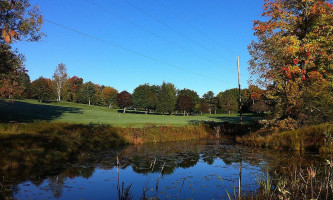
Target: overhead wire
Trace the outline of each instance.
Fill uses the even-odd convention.
[[[132,7],[136,9],[142,13],[146,15],[150,18],[161,24],[167,28],[168,29],[172,31],[186,39],[199,46],[203,49],[214,54],[218,56],[222,56],[222,55],[208,48],[199,42],[196,41],[179,31],[165,23],[161,20],[155,17],[143,9],[139,7],[127,0],[122,0],[126,3]]]
[[[201,30],[197,27],[191,23],[186,20],[178,14],[163,3],[159,0],[155,0],[159,5],[172,14],[182,21],[182,22],[186,24],[194,30],[198,32],[201,35],[209,40],[213,43],[216,44],[227,51],[228,52],[230,52],[236,55],[236,53],[229,49],[225,48],[223,44],[220,42],[214,39],[203,31]]]
[[[44,18],[44,21],[70,31],[84,36],[98,41],[103,43],[117,48],[133,54],[156,62],[164,65],[172,67],[179,70],[194,74],[210,80],[214,80],[228,85],[234,85],[216,78],[212,77],[196,72],[189,70],[188,70],[177,65],[172,64],[159,59],[151,56],[146,55],[136,51],[122,46],[105,40],[100,38],[80,31],[70,27],[60,24],[50,20]]]
[[[93,1],[89,0],[84,0],[91,4],[100,9],[122,20],[154,36],[178,48],[179,48],[188,53],[205,60],[213,64],[224,68],[225,69],[230,71],[231,70],[227,68],[222,66],[222,65],[208,58],[194,52],[178,44],[177,43],[165,38],[162,36],[151,31],[144,27],[125,18],[98,4]]]

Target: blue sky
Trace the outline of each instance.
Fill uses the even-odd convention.
[[[39,5],[44,17],[48,21],[44,21],[43,32],[48,36],[36,43],[18,42],[13,46],[18,48],[19,52],[26,56],[26,67],[32,81],[40,76],[51,78],[58,63],[66,64],[69,76],[75,75],[83,78],[85,82],[90,81],[102,85],[111,86],[120,91],[125,90],[132,92],[138,85],[146,83],[153,84],[160,84],[164,81],[173,83],[179,89],[187,88],[197,91],[200,96],[211,89],[215,94],[224,90],[237,87],[237,73],[236,56],[240,56],[241,76],[242,87],[246,87],[249,76],[247,63],[250,58],[247,47],[254,38],[252,28],[254,20],[259,18],[262,11],[263,0],[110,0],[31,0],[32,5]],[[51,23],[49,21],[71,28],[74,32]],[[90,35],[88,37],[79,33]]]

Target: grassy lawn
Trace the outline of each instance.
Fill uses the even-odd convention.
[[[97,123],[110,124],[116,126],[126,127],[131,126],[136,128],[148,123],[159,125],[166,125],[181,126],[191,124],[195,124],[199,122],[206,122],[211,121],[220,122],[224,121],[233,122],[238,122],[239,118],[236,114],[232,115],[223,114],[211,115],[207,114],[202,116],[198,115],[194,116],[164,115],[152,114],[145,114],[138,112],[130,111],[124,115],[121,110],[111,109],[106,108],[106,107],[92,106],[67,102],[40,103],[36,100],[32,100],[0,100],[0,122],[8,122],[12,121],[21,122],[49,121],[54,122],[82,123],[80,124]],[[250,115],[246,115],[243,121],[250,121],[256,116]]]

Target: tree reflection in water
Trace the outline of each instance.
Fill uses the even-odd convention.
[[[243,166],[243,176],[242,191],[253,192],[258,188],[255,178],[268,171],[283,170],[283,166],[299,161],[303,157],[292,153],[271,151],[260,149],[254,149],[238,146],[229,141],[189,141],[185,142],[149,144],[130,146],[120,149],[112,150],[89,155],[74,163],[58,163],[47,166],[38,166],[38,169],[21,169],[1,172],[2,177],[0,189],[0,199],[11,198],[28,199],[33,195],[42,195],[42,197],[61,198],[78,198],[77,194],[84,198],[89,198],[85,193],[97,198],[116,197],[116,172],[117,156],[119,159],[120,179],[126,186],[133,184],[130,191],[135,199],[145,196],[156,196],[160,198],[197,198],[201,197],[210,198],[220,198],[226,195],[225,188],[231,192],[237,187],[239,163],[242,159]],[[219,175],[223,178],[223,182],[218,179]],[[205,194],[209,196],[199,196]]]

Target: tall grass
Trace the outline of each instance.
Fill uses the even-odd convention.
[[[302,167],[301,165],[296,165],[288,166],[288,169],[283,172],[276,172],[272,176],[268,175],[259,181],[260,188],[257,193],[252,196],[248,196],[244,199],[291,199],[295,200],[312,199],[325,199],[323,200],[333,199],[333,179],[332,175],[333,165],[332,161],[327,160],[326,165],[322,168],[311,166]]]
[[[298,151],[309,151],[321,153],[333,153],[333,124],[321,124],[289,131],[282,132],[268,133],[263,130],[258,131],[241,137],[237,137],[236,140],[238,142],[247,145],[265,147]]]
[[[175,127],[171,126],[156,126],[148,124],[141,128],[129,128],[113,127],[109,125],[97,124],[90,124],[86,125],[78,124],[39,122],[41,123],[21,124],[0,124],[0,151],[2,156],[0,164],[0,169],[6,170],[12,168],[27,167],[37,166],[41,164],[48,164],[79,159],[87,153],[94,151],[100,151],[127,144],[135,144],[153,142],[176,141],[198,139],[208,137],[210,128],[206,125]]]

